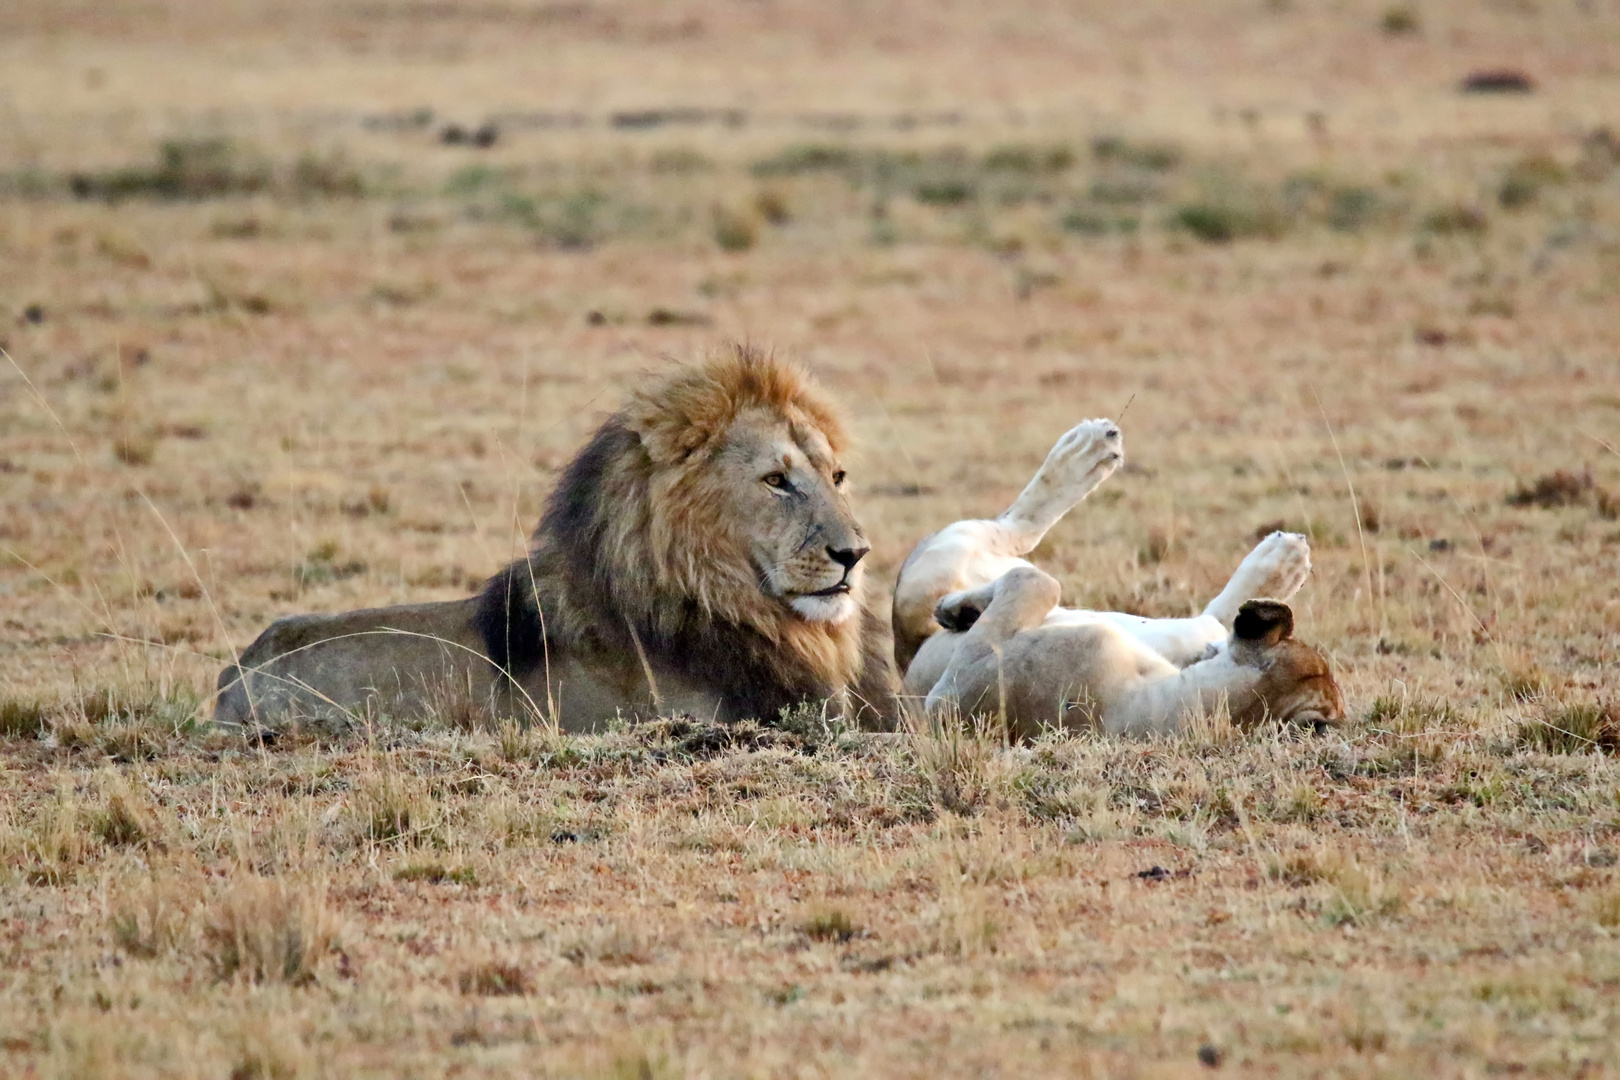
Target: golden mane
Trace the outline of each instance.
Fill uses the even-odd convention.
[[[822,432],[836,453],[843,451],[848,441],[841,415],[801,368],[747,344],[736,344],[712,354],[702,365],[681,369],[659,383],[635,393],[621,414],[659,466],[679,464],[703,447],[723,436],[740,414],[755,409],[779,414],[791,424],[811,427]]]

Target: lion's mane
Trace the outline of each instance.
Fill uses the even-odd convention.
[[[807,621],[761,590],[759,572],[744,544],[714,521],[715,508],[727,506],[708,453],[742,413],[760,410],[821,431],[836,452],[848,441],[837,412],[798,369],[743,345],[636,393],[625,407],[605,421],[565,470],[545,506],[527,558],[516,561],[491,579],[481,596],[476,623],[492,661],[516,681],[534,673],[551,654],[639,656],[709,686],[722,698],[724,718],[775,720],[782,708],[836,696],[856,683],[865,664],[885,663],[874,646],[863,656],[863,635],[876,624],[861,600],[863,616],[836,624]]]

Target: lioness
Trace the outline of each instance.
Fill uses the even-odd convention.
[[[896,687],[888,628],[865,609],[863,558],[870,548],[850,505],[842,456],[847,439],[833,407],[800,370],[739,345],[642,389],[600,428],[565,470],[546,505],[528,556],[498,573],[477,596],[451,602],[283,618],[266,630],[220,678],[215,721],[269,724],[295,717],[342,718],[369,707],[399,717],[446,706],[534,714],[570,731],[587,731],[612,718],[690,713],[707,718],[775,720],[783,708],[826,702],[879,726],[888,717]]]
[[[1018,499],[997,519],[960,521],[923,540],[904,563],[895,590],[894,625],[906,695],[924,699],[928,715],[993,713],[1006,718],[1012,735],[1030,738],[1043,727],[1095,728],[1120,736],[1174,732],[1189,713],[1213,711],[1225,703],[1235,724],[1246,727],[1266,717],[1319,726],[1343,719],[1343,698],[1322,652],[1292,638],[1293,616],[1285,601],[1302,586],[1310,570],[1308,542],[1300,534],[1272,533],[1245,558],[1224,590],[1196,618],[1160,619],[1061,608],[1058,582],[1023,559],[1059,519],[1110,475],[1124,458],[1121,432],[1112,421],[1092,419],[1064,434]]]

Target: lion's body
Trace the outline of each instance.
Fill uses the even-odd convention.
[[[1263,717],[1314,723],[1334,722],[1343,716],[1343,700],[1323,655],[1291,637],[1293,616],[1284,602],[1259,598],[1292,596],[1309,574],[1309,548],[1303,536],[1274,532],[1246,558],[1225,589],[1197,616],[1179,619],[1146,619],[1121,613],[1060,608],[1058,582],[1023,559],[1055,522],[1113,472],[1123,455],[1118,428],[1106,421],[1088,421],[1064,435],[1013,507],[996,519],[960,521],[923,540],[904,563],[896,587],[893,618],[907,696],[923,701],[929,715],[991,713],[1005,718],[1014,736],[1031,737],[1044,727],[1100,729],[1119,736],[1174,732],[1188,714],[1226,708],[1236,723],[1248,725]]]
[[[894,680],[888,633],[866,609],[860,560],[867,546],[842,489],[843,430],[829,405],[796,369],[740,348],[641,391],[600,429],[568,467],[548,502],[529,555],[496,575],[477,598],[447,603],[283,620],[266,631],[222,678],[217,720],[274,722],[291,711],[348,714],[369,704],[398,713],[444,707],[411,687],[448,686],[457,706],[533,712],[577,732],[615,718],[677,713],[774,720],[783,708],[827,702],[865,712],[868,722],[889,716]],[[449,645],[394,632],[406,620],[412,633],[446,638]]]

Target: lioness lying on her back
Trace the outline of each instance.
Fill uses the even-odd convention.
[[[1120,613],[1059,608],[1059,583],[1024,559],[1052,525],[1114,471],[1123,459],[1122,435],[1112,421],[1092,419],[1065,433],[1019,498],[997,519],[960,521],[920,542],[901,569],[894,602],[895,641],[907,695],[925,699],[928,713],[1004,714],[1014,735],[1029,738],[1045,726],[1101,729],[1120,736],[1175,732],[1188,714],[1227,707],[1234,722],[1245,726],[1267,718],[1322,726],[1343,719],[1343,698],[1322,652],[1292,638],[1293,616],[1285,601],[1301,587],[1310,571],[1309,548],[1303,535],[1273,532],[1245,558],[1224,590],[1197,617],[1152,620]]]

